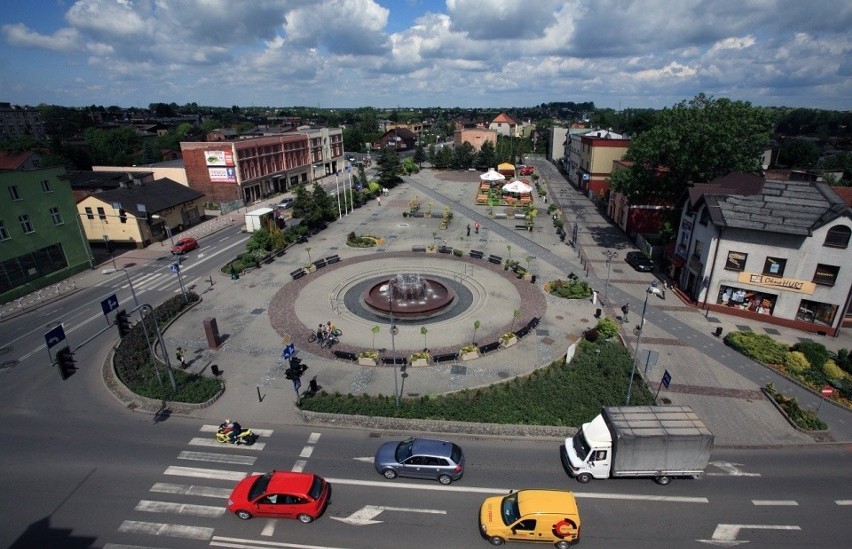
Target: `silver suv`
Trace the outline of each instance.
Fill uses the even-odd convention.
[[[398,476],[436,480],[445,485],[461,478],[463,474],[464,464],[464,458],[462,450],[459,446],[451,442],[431,439],[417,438],[410,438],[401,442],[395,441],[385,443],[378,449],[374,461],[374,465],[377,471],[388,479],[393,479]]]

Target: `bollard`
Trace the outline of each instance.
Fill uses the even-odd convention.
[[[602,313],[602,309],[600,308],[598,308],[596,309],[595,318],[601,318]]]

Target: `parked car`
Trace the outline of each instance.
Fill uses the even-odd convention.
[[[644,272],[650,272],[654,270],[654,262],[643,253],[638,251],[631,251],[626,254],[625,261],[637,271]]]
[[[522,166],[519,171],[519,175],[524,176],[530,176],[534,174],[535,170],[536,169],[532,166]]]
[[[276,206],[277,209],[282,210],[286,210],[292,208],[294,202],[294,198],[287,197],[289,198],[283,198]]]
[[[552,490],[521,490],[505,496],[488,497],[483,503],[480,510],[480,532],[493,545],[502,545],[507,541],[551,542],[559,549],[564,549],[579,542],[581,523],[575,497],[572,492]]]
[[[377,471],[388,479],[393,479],[398,476],[436,480],[445,485],[461,478],[463,474],[464,464],[464,456],[461,448],[452,442],[425,438],[410,438],[403,441],[393,441],[385,443],[378,449],[374,461],[374,465]]]
[[[183,237],[172,247],[171,253],[175,255],[180,255],[188,252],[197,248],[199,246],[195,238],[189,237]]]
[[[245,478],[238,483],[228,498],[227,509],[241,519],[247,520],[253,517],[294,518],[304,523],[310,523],[322,514],[330,501],[332,487],[321,477],[312,473],[281,471],[274,471],[261,475],[253,475]]]

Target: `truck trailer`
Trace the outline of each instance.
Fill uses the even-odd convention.
[[[700,478],[708,464],[715,437],[689,406],[637,406],[632,407],[604,407],[602,413],[586,424],[572,437],[567,437],[560,451],[562,462],[567,473],[582,483],[588,483],[592,478],[601,479],[612,477],[652,477],[659,485],[666,485],[674,478]]]

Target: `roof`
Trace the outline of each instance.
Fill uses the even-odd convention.
[[[518,125],[519,122],[509,115],[505,113],[501,113],[493,119],[492,123],[506,123],[510,125]]]
[[[849,206],[852,207],[852,187],[832,186],[832,190]]]
[[[274,471],[271,476],[270,481],[267,487],[267,493],[287,493],[308,494],[310,489],[316,475],[309,473],[285,471]]]
[[[17,152],[7,151],[0,151],[0,170],[18,170],[25,164],[30,157],[34,155],[41,156],[39,153],[31,151],[21,151]]]
[[[517,491],[518,505],[521,516],[525,516],[531,514],[565,514],[569,516],[576,516],[578,511],[574,494],[569,491],[564,491],[540,489],[529,489]]]
[[[729,193],[725,194],[706,194],[704,198],[707,204],[712,222],[720,228],[737,228],[791,235],[809,236],[816,229],[842,216],[852,217],[852,211],[842,198],[825,183],[766,180],[760,193],[747,195]]]
[[[107,190],[115,189],[120,187],[122,183],[129,183],[136,179],[149,179],[153,176],[153,172],[141,171],[132,172],[116,171],[74,171],[66,173],[66,178],[69,182],[72,189],[79,190],[96,190],[100,189]]]
[[[128,212],[137,217],[144,214],[136,206],[144,203],[147,213],[154,213],[178,206],[205,196],[205,194],[176,182],[168,178],[163,178],[141,185],[130,185],[104,191],[90,196],[108,204],[118,202]]]
[[[705,194],[726,194],[751,195],[760,193],[763,187],[764,181],[764,177],[733,172],[726,175],[715,179],[708,183],[702,183],[696,184],[688,189],[689,198],[691,207],[698,203]]]

